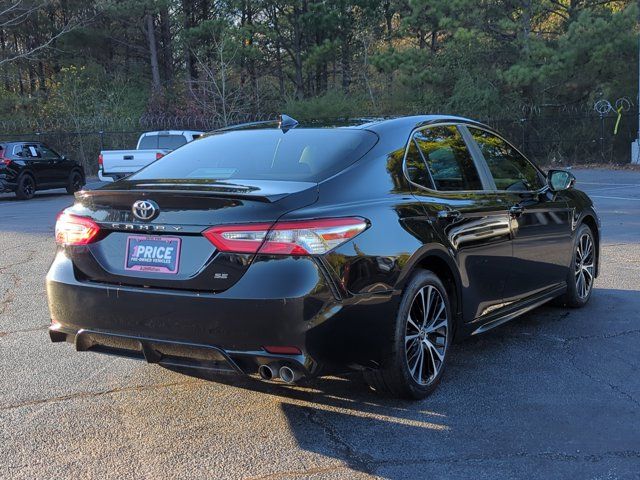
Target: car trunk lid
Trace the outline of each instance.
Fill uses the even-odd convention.
[[[312,182],[268,181],[251,180],[229,183],[158,181],[122,181],[98,190],[81,192],[77,196],[77,203],[66,212],[90,218],[101,227],[101,239],[84,247],[73,247],[69,249],[79,278],[89,281],[122,285],[215,292],[227,289],[240,279],[253,260],[254,255],[218,252],[213,244],[203,236],[202,232],[211,226],[244,223],[273,223],[285,213],[314,203],[317,199],[317,184]],[[165,253],[167,248],[175,249],[160,269],[141,267],[133,253],[141,248],[150,254]],[[136,201],[150,202],[158,210],[148,222],[136,217],[131,209]]]

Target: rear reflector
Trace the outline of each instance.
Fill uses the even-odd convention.
[[[299,355],[303,352],[297,347],[289,346],[263,346],[264,350],[272,354],[295,355]]]
[[[260,253],[276,255],[307,255],[324,254],[358,235],[367,228],[367,223],[363,218],[354,217],[350,218],[339,218],[277,222],[272,228],[270,224],[229,225],[212,227],[203,233],[220,251],[242,253]]]
[[[64,213],[62,213],[58,216],[55,228],[55,235],[56,243],[60,245],[85,245],[93,242],[96,238],[100,230],[99,226],[91,219]]]

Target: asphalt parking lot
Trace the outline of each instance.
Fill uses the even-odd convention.
[[[71,345],[49,343],[44,278],[54,253],[53,230],[56,213],[72,201],[61,192],[41,193],[32,201],[18,201],[8,195],[0,195],[0,478],[186,478],[246,479],[412,478],[640,478],[640,171],[577,170],[578,186],[593,196],[603,222],[602,270],[590,305],[579,311],[545,306],[500,328],[454,346],[447,373],[438,391],[425,401],[413,403],[375,396],[360,382],[334,378],[321,379],[299,387],[266,384],[250,379],[223,376],[221,384],[185,376],[139,362],[74,351]]]

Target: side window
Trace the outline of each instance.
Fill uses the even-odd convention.
[[[49,148],[45,145],[39,145],[38,149],[40,153],[43,158],[54,159],[58,159],[59,155],[51,149]]]
[[[407,153],[406,160],[406,171],[409,178],[412,182],[421,186],[429,188],[435,188],[432,181],[425,162],[417,147],[415,139],[411,139]]]
[[[140,139],[138,147],[139,150],[152,149],[158,149],[158,135],[146,135]]]
[[[478,145],[487,163],[498,190],[519,191],[530,191],[540,189],[544,184],[544,180],[538,170],[514,148],[501,138],[486,131],[469,126],[469,131]]]
[[[14,151],[16,155],[22,158],[39,158],[39,153],[36,145],[24,144]]]
[[[414,139],[427,165],[436,190],[445,191],[483,190],[482,183],[472,157],[458,129],[454,126],[440,126],[425,129],[418,132],[414,135]]]

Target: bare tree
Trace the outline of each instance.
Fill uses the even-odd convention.
[[[36,40],[32,35],[26,40],[19,41],[16,36],[14,44],[5,43],[0,53],[0,66],[21,59],[32,59],[39,52],[52,46],[58,38],[79,27],[83,20],[79,18],[73,18],[65,21],[60,25],[56,26],[55,31],[49,36]],[[28,2],[24,0],[0,0],[0,29],[6,29],[18,27],[26,23],[33,17],[37,15],[48,6],[52,4],[51,0],[45,0],[37,2]]]
[[[246,103],[246,97],[239,81],[235,78],[236,74],[233,68],[233,64],[239,49],[236,43],[223,37],[219,39],[215,38],[211,40],[213,53],[209,62],[203,61],[202,56],[195,52],[191,52],[196,59],[202,74],[200,78],[189,81],[189,87],[195,102],[199,105],[202,110],[213,116],[214,123],[228,125],[236,120],[245,112]]]

